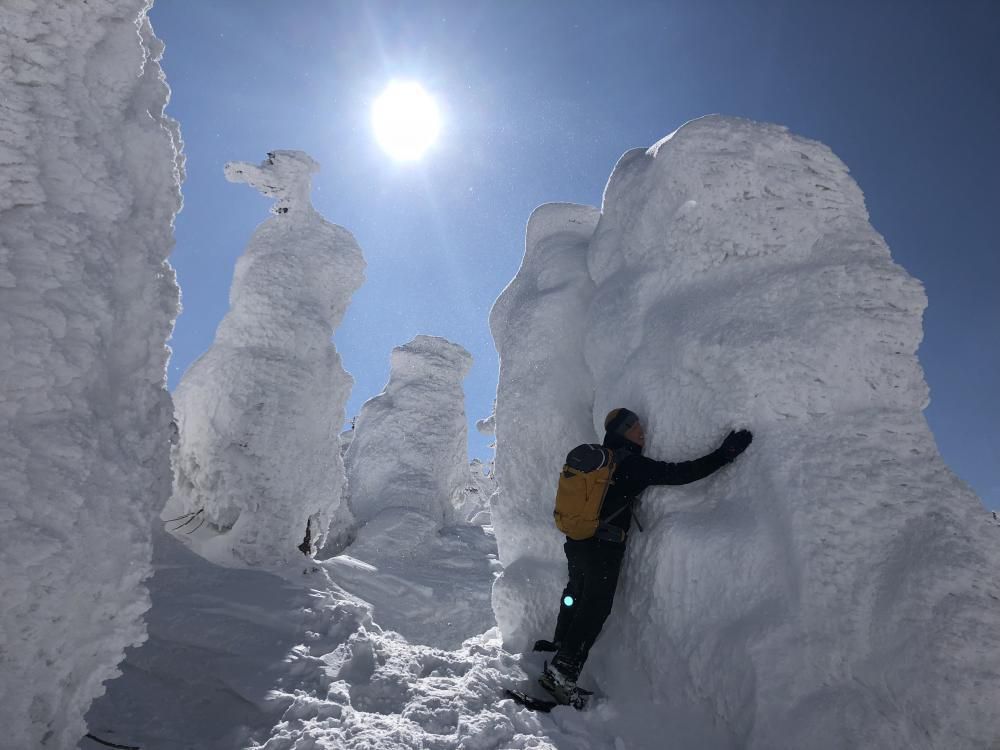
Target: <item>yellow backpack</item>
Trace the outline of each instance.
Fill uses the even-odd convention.
[[[585,444],[576,447],[569,453],[559,478],[555,504],[554,517],[557,528],[570,538],[576,540],[590,539],[598,530],[601,509],[607,492],[613,481],[613,474],[617,467],[614,451],[601,445]]]

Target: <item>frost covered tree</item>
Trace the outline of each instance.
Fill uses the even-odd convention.
[[[587,251],[600,214],[596,208],[571,204],[545,204],[534,211],[527,224],[524,258],[518,273],[497,300],[490,314],[490,326],[500,358],[500,374],[492,427],[496,436],[495,474],[499,490],[492,504],[492,519],[497,538],[499,559],[506,569],[494,588],[494,607],[507,643],[525,643],[544,629],[550,630],[552,592],[564,586],[562,537],[553,524],[552,513],[557,474],[571,446],[597,440],[592,418],[594,391],[584,354],[588,343],[584,322],[595,287],[587,268]]]
[[[125,648],[146,638],[141,616],[150,604],[143,581],[151,572],[151,523],[169,495],[170,398],[165,388],[166,342],[177,314],[178,290],[166,258],[173,244],[172,221],[180,206],[181,163],[179,127],[163,113],[169,94],[159,62],[162,46],[149,25],[147,0],[81,3],[70,0],[25,0],[3,6],[0,28],[0,306],[0,596],[0,745],[12,748],[69,748],[85,734],[84,711],[117,671]]]
[[[357,418],[354,437],[345,457],[350,495],[350,507],[358,522],[364,524],[388,508],[408,508],[422,512],[441,525],[454,522],[470,480],[463,382],[472,364],[472,357],[463,347],[438,337],[419,335],[407,344],[394,348],[391,355],[389,380],[383,392],[366,402]]]
[[[494,605],[506,641],[523,649],[532,637],[550,637],[566,569],[550,521],[555,478],[569,447],[599,437],[605,413],[621,405],[638,412],[647,428],[646,454],[681,461],[704,454],[732,427],[751,426],[756,442],[740,462],[694,486],[647,490],[641,512],[645,533],[632,532],[615,608],[588,665],[589,675],[623,703],[655,704],[676,735],[698,737],[701,748],[976,748],[990,746],[1000,734],[995,702],[1000,692],[1000,554],[977,497],[945,467],[923,415],[929,395],[916,354],[926,299],[921,285],[893,262],[884,239],[871,227],[861,191],[831,150],[779,127],[721,116],[691,122],[654,146],[625,153],[611,176],[593,236],[552,242],[563,251],[548,251],[529,235],[523,266],[494,307],[490,320],[502,361],[496,413],[498,498],[493,514],[505,573],[495,588]]]
[[[352,383],[330,338],[342,319],[353,293],[363,284],[365,263],[354,237],[344,228],[328,223],[314,210],[309,197],[311,177],[319,165],[300,151],[274,151],[258,166],[242,163],[226,164],[226,177],[233,182],[245,182],[275,200],[272,217],[258,227],[236,268],[230,295],[231,308],[219,326],[213,345],[184,375],[175,393],[179,440],[174,452],[175,491],[163,517],[205,520],[218,535],[197,545],[203,554],[223,562],[232,554],[249,564],[279,563],[296,555],[308,528],[312,549],[323,545],[331,520],[344,527],[351,522],[341,501],[345,478],[338,440]]]

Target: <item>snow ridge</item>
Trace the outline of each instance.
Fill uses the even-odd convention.
[[[494,590],[494,605],[506,644],[519,651],[534,637],[550,637],[565,571],[557,543],[538,530],[542,505],[549,509],[562,453],[598,430],[609,409],[625,405],[639,413],[647,427],[646,455],[675,462],[711,451],[730,428],[754,429],[755,443],[739,461],[697,485],[647,490],[641,511],[646,533],[632,532],[616,606],[583,676],[604,686],[620,706],[655,703],[690,746],[729,748],[979,748],[1000,739],[1000,719],[991,707],[1000,691],[1000,590],[995,579],[999,553],[976,496],[944,466],[922,413],[929,395],[916,354],[926,298],[920,285],[891,260],[889,248],[869,223],[861,191],[831,150],[777,126],[709,116],[686,125],[651,148],[626,152],[611,175],[586,257],[592,294],[582,278],[565,298],[532,286],[532,276],[578,278],[579,259],[526,251],[525,263],[490,315],[502,362],[496,415],[499,498],[493,510],[504,574]],[[559,374],[560,399],[587,414],[539,414],[530,394],[540,388],[527,361],[531,351],[543,352],[537,367]],[[583,373],[576,355],[548,356],[553,341],[577,341],[586,332]],[[640,718],[625,741],[648,741]],[[530,311],[547,303],[555,308],[534,318]]]
[[[306,154],[296,151],[273,151],[260,166],[241,163],[226,164],[227,179],[245,183],[276,199],[273,217],[258,227],[236,267],[230,295],[231,308],[218,328],[213,346],[187,370],[175,393],[180,438],[174,452],[175,488],[163,518],[203,518],[218,535],[196,543],[200,552],[226,565],[234,559],[249,564],[277,563],[297,555],[308,526],[313,550],[323,545],[332,521],[338,530],[352,522],[342,501],[345,480],[339,438],[352,381],[330,339],[356,290],[363,284],[365,261],[352,233],[321,218],[309,201],[310,179],[319,166]]]
[[[151,524],[169,494],[170,397],[165,389],[166,345],[178,308],[178,290],[167,257],[173,245],[172,220],[180,208],[183,165],[178,124],[163,114],[169,93],[159,62],[163,47],[150,28],[147,0],[27,1],[4,5],[0,40],[0,258],[0,364],[0,580],[0,716],[5,748],[71,748],[85,732],[83,713],[117,670],[125,648],[146,638],[141,616],[150,604],[143,581],[151,572]]]

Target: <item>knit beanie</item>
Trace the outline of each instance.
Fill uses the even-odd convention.
[[[605,418],[605,428],[607,432],[611,434],[624,435],[639,419],[635,413],[625,408],[617,408],[610,411]]]

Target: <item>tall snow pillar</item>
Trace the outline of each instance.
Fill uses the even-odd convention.
[[[179,440],[174,452],[175,489],[164,517],[202,518],[219,535],[197,545],[202,553],[223,563],[231,554],[249,564],[278,563],[298,555],[308,526],[312,550],[322,546],[332,520],[343,526],[350,522],[342,502],[345,476],[338,440],[352,383],[330,338],[345,314],[351,297],[364,281],[365,260],[353,236],[344,228],[328,223],[314,210],[309,197],[311,177],[319,165],[300,151],[274,151],[258,166],[242,163],[226,164],[226,177],[233,182],[245,182],[275,200],[272,217],[257,229],[236,268],[230,295],[231,308],[219,326],[212,347],[187,370],[175,393]]]
[[[169,440],[172,408],[165,386],[166,346],[178,308],[178,290],[167,257],[173,245],[172,222],[181,204],[182,157],[178,125],[163,113],[169,93],[159,62],[163,47],[148,24],[148,0],[122,0],[85,4],[70,0],[26,0],[4,4],[0,31],[0,315],[0,569],[0,745],[12,748],[70,748],[85,734],[84,713],[114,675],[125,648],[146,638],[141,616],[150,604],[143,581],[151,572],[151,526],[170,492]]]
[[[613,682],[626,666],[649,682],[640,691],[672,706],[698,695],[712,722],[723,721],[735,746],[751,748],[986,748],[1000,736],[1000,601],[998,545],[977,498],[943,464],[922,412],[929,395],[917,357],[925,295],[920,284],[893,262],[884,239],[871,227],[861,191],[842,162],[826,147],[773,125],[710,116],[688,124],[655,146],[623,155],[607,185],[600,222],[591,245],[590,268],[597,290],[589,311],[587,361],[596,383],[595,424],[609,408],[625,405],[639,413],[647,427],[646,454],[675,461],[706,454],[732,428],[747,426],[756,433],[750,451],[717,474],[685,488],[651,488],[643,499],[644,534],[634,532],[608,641],[629,646],[615,653],[599,649],[594,669]]]
[[[522,266],[491,309],[490,326],[501,362],[495,411],[496,451],[495,474],[499,490],[492,503],[492,518],[504,571],[493,587],[493,606],[507,646],[523,650],[534,638],[549,637],[554,626],[558,593],[565,583],[566,565],[562,550],[562,536],[555,528],[552,517],[558,476],[568,451],[577,444],[599,440],[592,421],[594,382],[585,360],[587,342],[586,315],[595,288],[587,269],[588,244],[600,218],[597,208],[572,204],[546,204],[535,210],[528,221]]]
[[[394,348],[391,354],[390,376],[384,391],[364,404],[357,419],[354,437],[345,457],[349,486],[351,510],[359,523],[366,523],[387,508],[409,508],[426,514],[440,524],[453,523],[469,482],[467,431],[462,383],[472,364],[472,357],[463,347],[438,337],[419,335],[407,344]]]

